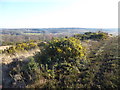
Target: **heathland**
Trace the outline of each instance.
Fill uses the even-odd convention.
[[[44,88],[49,89],[58,88],[78,88],[95,89],[93,88],[102,89],[116,89],[120,88],[120,76],[119,69],[120,61],[119,50],[120,52],[118,41],[119,43],[119,35],[114,35],[105,31],[92,29],[88,30],[89,29],[82,28],[80,32],[79,28],[53,28],[49,29],[45,28],[47,29],[12,29],[1,29],[0,33],[1,39],[0,53],[1,53],[0,57],[2,61],[1,63],[2,67],[2,87],[5,88]]]

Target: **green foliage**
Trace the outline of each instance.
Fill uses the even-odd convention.
[[[74,35],[74,37],[79,39],[82,40],[86,40],[90,39],[95,40],[103,40],[108,38],[108,33],[100,32],[101,31],[97,32],[99,33],[87,32],[83,34],[78,34]]]
[[[10,68],[9,72],[10,76],[14,79],[16,79],[14,76],[19,75],[21,79],[18,79],[24,82],[26,86],[31,85],[35,83],[38,85],[34,86],[36,88],[44,88],[48,89],[53,88],[61,88],[59,89],[66,88],[77,88],[92,89],[96,88],[97,89],[115,89],[120,88],[120,76],[119,72],[120,68],[120,57],[118,51],[120,51],[119,49],[120,45],[118,45],[118,39],[117,37],[106,39],[106,37],[104,37],[103,33],[100,32],[96,33],[88,32],[83,35],[79,34],[80,35],[79,37],[83,36],[84,40],[88,41],[84,42],[79,41],[81,40],[72,37],[68,38],[55,38],[52,40],[48,42],[40,42],[38,45],[41,50],[41,51],[34,56],[34,58],[32,57],[28,59],[31,61],[22,63],[20,61],[19,65],[18,63],[11,65],[12,69]],[[29,47],[34,48],[35,44],[31,42],[29,45],[25,43],[19,44],[18,45],[20,49],[20,51],[22,47],[24,51],[25,50],[29,49]],[[41,81],[37,82],[36,81],[41,79],[41,77],[43,77],[47,80],[42,87],[40,83],[40,85],[37,84]],[[82,46],[85,45],[85,43],[88,45],[87,50]],[[9,50],[14,50],[15,53],[16,47],[13,47]],[[92,39],[94,39],[94,40],[87,40],[89,38]],[[95,37],[98,41],[94,41]],[[104,40],[101,39],[105,38],[104,39]]]
[[[102,49],[98,49],[102,51],[98,52],[97,53],[93,59],[90,60],[92,60],[90,66],[89,70],[91,70],[91,73],[95,76],[92,79],[93,84],[92,87],[94,87],[102,89],[111,88],[115,89],[119,88],[120,82],[119,83],[120,79],[120,76],[118,72],[119,72],[119,68],[120,64],[119,65],[118,49],[118,42],[117,38],[112,38],[109,40],[105,41],[104,45],[103,43],[103,47]]]
[[[82,47],[80,40],[76,39],[72,37],[68,38],[64,38],[58,39],[57,38],[52,40],[43,46],[43,47],[40,54],[39,52],[35,57],[38,63],[39,63],[44,74],[44,77],[48,78],[46,79],[51,79],[56,81],[56,80],[59,82],[55,84],[62,84],[59,86],[66,87],[71,86],[73,81],[73,80],[69,78],[73,77],[74,78],[77,76],[73,76],[79,74],[81,69],[82,69],[82,65],[81,64],[85,63],[85,49],[86,48]],[[76,79],[74,81],[75,83]]]
[[[3,41],[1,45],[1,46],[10,45],[14,45],[16,43],[12,42],[7,42]]]
[[[2,54],[3,50],[0,50],[0,54]]]
[[[29,43],[28,47],[30,48],[28,49],[33,49],[38,46],[36,44],[31,42],[32,43]]]
[[[36,63],[33,57],[29,57],[28,60],[29,58],[29,62],[15,61],[10,64],[9,63],[9,67],[8,65],[9,69],[8,73],[12,80],[10,84],[11,85],[18,88],[23,87],[24,89],[27,85],[35,83],[35,81],[40,80],[38,79],[42,78],[42,76],[39,68],[38,63]],[[20,85],[18,84],[21,83]]]
[[[39,79],[40,75],[40,70],[38,65],[39,64],[35,62],[33,57],[27,58],[30,60],[22,69],[23,73],[25,76],[25,78],[26,76],[28,80],[34,81],[38,79]]]
[[[9,54],[15,54],[16,52],[28,50],[35,49],[37,46],[38,45],[32,42],[28,43],[19,43],[16,45],[4,50],[5,51],[1,51],[4,53]]]
[[[47,64],[48,64],[50,63],[51,67],[53,62],[53,64],[55,63],[59,63],[60,61],[60,63],[65,61],[69,62],[73,62],[70,60],[73,58],[77,58],[81,59],[84,58],[85,50],[82,46],[80,41],[78,39],[72,38],[67,38],[69,39],[65,38],[61,38],[63,39],[55,39],[51,41],[47,44],[46,44],[41,52],[41,55],[39,55],[41,59],[40,58],[40,63]]]

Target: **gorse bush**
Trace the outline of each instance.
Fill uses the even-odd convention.
[[[40,54],[39,52],[35,57],[38,63],[40,64],[41,68],[42,71],[45,72],[44,76],[49,79],[53,79],[58,80],[58,84],[62,84],[63,87],[67,87],[71,85],[72,83],[72,82],[70,78],[71,77],[75,78],[76,76],[73,75],[81,73],[80,72],[80,70],[82,66],[81,64],[85,63],[85,49],[81,44],[80,40],[76,39],[72,37],[69,38],[64,38],[58,39],[54,39],[44,45],[44,49],[43,47]],[[68,80],[68,81],[65,80],[69,79]]]
[[[20,43],[16,45],[4,50],[4,51],[1,52],[9,54],[14,54],[20,51],[22,51],[34,49],[37,47],[37,44],[36,44],[32,42],[28,43]]]
[[[108,33],[103,32],[99,31],[98,33],[91,32],[87,32],[83,34],[78,34],[74,35],[74,37],[79,39],[82,40],[86,40],[90,39],[95,40],[103,40],[108,38]]]
[[[64,38],[60,39],[55,39],[47,43],[44,47],[44,49],[42,49],[40,56],[39,54],[40,60],[39,58],[40,63],[50,64],[54,63],[53,64],[57,62],[57,63],[61,62],[59,63],[67,61],[68,62],[72,62],[71,58],[72,59],[73,58],[77,58],[81,59],[84,58],[85,54],[85,50],[82,46],[80,41],[78,39],[72,38]]]

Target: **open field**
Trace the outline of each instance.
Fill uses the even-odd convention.
[[[42,35],[42,33],[23,33],[26,35]]]

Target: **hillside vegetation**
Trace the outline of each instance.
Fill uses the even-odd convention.
[[[3,87],[6,88],[44,88],[48,89],[57,88],[74,88],[95,89],[93,88],[100,89],[116,89],[120,88],[120,74],[118,73],[120,69],[119,67],[120,63],[119,61],[120,59],[119,53],[118,36],[114,36],[114,37],[110,36],[108,33],[100,32],[87,32],[83,34],[77,34],[73,36],[69,37],[52,38],[52,39],[48,41],[37,42],[37,43],[33,42],[16,44],[15,46],[11,47],[10,48],[3,51],[3,53],[7,54],[16,53],[19,51],[28,51],[32,49],[39,48],[40,51],[33,56],[29,57],[27,57],[27,61],[22,60],[24,61],[19,60],[11,62],[10,64],[4,65],[3,64],[3,68],[7,66],[7,68],[3,74],[6,74],[3,78]]]

